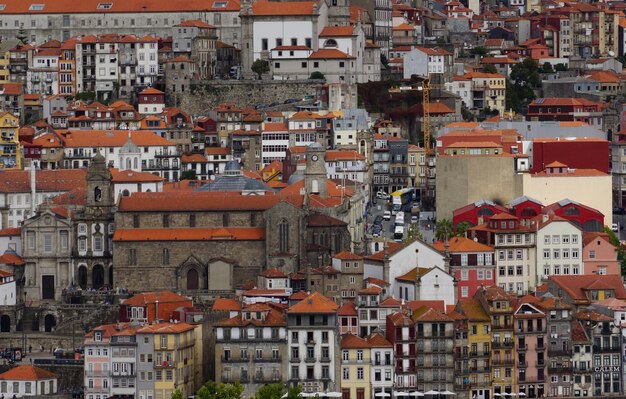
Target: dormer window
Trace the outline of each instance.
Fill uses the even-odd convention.
[[[46,4],[31,4],[29,8],[29,11],[42,11],[44,9],[45,5]]]
[[[104,2],[106,3],[99,3],[97,7],[97,9],[102,9],[106,10],[111,9],[113,4],[109,2]]]
[[[103,341],[102,340],[102,332],[100,331],[96,331],[94,334],[94,341],[99,342]]]

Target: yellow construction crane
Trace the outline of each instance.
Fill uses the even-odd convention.
[[[422,99],[423,116],[422,121],[422,127],[425,163],[425,173],[424,196],[426,198],[430,197],[429,192],[429,159],[431,146],[430,139],[431,139],[430,130],[430,75],[423,80],[421,88],[423,98]]]

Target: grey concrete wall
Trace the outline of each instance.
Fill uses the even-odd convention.
[[[180,100],[181,107],[191,114],[197,115],[204,114],[208,110],[215,108],[219,103],[234,103],[241,107],[254,106],[258,104],[264,104],[268,105],[274,102],[283,102],[288,99],[297,98],[302,98],[306,95],[314,95],[320,82],[314,80],[292,81],[284,81],[230,80],[228,81],[205,81],[195,82],[192,86],[193,94],[185,94]]]
[[[437,158],[436,177],[436,203],[438,220],[445,219],[451,220],[453,211],[463,206],[481,199],[495,200],[504,203],[522,195],[522,176],[515,173],[515,158],[508,156],[442,156]]]

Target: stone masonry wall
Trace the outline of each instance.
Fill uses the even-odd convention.
[[[288,99],[300,99],[307,95],[314,95],[321,81],[313,80],[285,81],[244,80],[212,81],[198,81],[192,85],[192,92],[181,97],[180,107],[193,115],[200,115],[222,103],[233,103],[240,107],[254,106],[258,104],[268,105],[275,102],[283,102]]]

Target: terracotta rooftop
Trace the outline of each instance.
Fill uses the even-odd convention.
[[[372,346],[368,341],[352,334],[345,334],[341,336],[341,344],[340,342],[341,349],[352,349],[371,348]]]
[[[265,236],[265,228],[250,228],[225,227],[221,228],[174,228],[152,229],[117,229],[114,234],[113,241],[120,242],[127,241],[219,241],[223,240],[228,241],[256,241],[263,240]]]
[[[0,380],[17,381],[36,381],[41,380],[56,379],[57,375],[49,371],[36,366],[30,365],[20,365],[0,374]]]
[[[295,304],[288,309],[287,313],[292,314],[305,314],[328,313],[334,313],[338,310],[338,305],[330,299],[317,292],[314,292],[306,297],[306,298]]]
[[[159,291],[155,292],[150,292],[140,293],[126,300],[122,301],[122,304],[127,305],[139,306],[158,302],[162,303],[191,302],[190,298],[182,296],[170,291]]]

